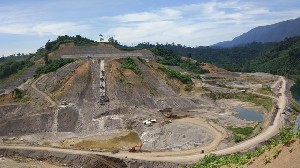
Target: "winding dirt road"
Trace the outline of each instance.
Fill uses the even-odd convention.
[[[207,154],[202,154],[201,150],[206,148],[198,148],[190,150],[175,152],[155,152],[133,153],[129,153],[125,151],[116,154],[112,154],[107,152],[99,152],[76,150],[66,149],[62,149],[46,147],[12,146],[0,146],[0,148],[11,149],[43,150],[63,153],[68,154],[72,153],[75,154],[83,154],[81,155],[90,154],[94,154],[103,155],[121,158],[128,158],[144,160],[155,161],[163,161],[183,163],[189,163],[196,162]],[[285,94],[286,88],[286,81],[283,76],[278,79],[283,82],[280,91],[281,95],[278,99],[278,103],[279,109],[272,126],[270,126],[266,129],[260,134],[252,138],[242,142],[234,146],[212,152],[220,155],[229,154],[247,150],[256,146],[260,143],[265,141],[269,139],[278,133],[279,129],[283,126],[284,115],[282,114],[287,104],[287,98]],[[216,128],[216,130],[223,130],[216,127],[220,127],[212,123],[208,123],[212,126]],[[186,122],[195,124],[195,120],[190,120]],[[220,136],[220,132],[215,134],[216,136]],[[218,139],[223,137],[217,137]],[[217,141],[215,142],[212,143],[218,143]]]
[[[57,103],[48,95],[44,92],[40,90],[36,87],[36,83],[42,79],[45,75],[46,74],[42,75],[31,84],[31,87],[44,97],[50,104],[50,107],[53,107],[57,105]]]

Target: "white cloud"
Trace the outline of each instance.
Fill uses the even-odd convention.
[[[222,41],[229,40],[257,26],[265,25],[275,23],[284,19],[289,19],[300,15],[300,11],[273,11],[266,6],[260,6],[254,3],[235,0],[230,1],[210,1],[205,3],[193,4],[177,7],[162,8],[159,10],[136,13],[132,13],[110,17],[106,17],[106,21],[114,22],[114,26],[109,29],[106,33],[115,36],[116,39],[122,42],[127,42],[127,44],[142,42],[159,42],[163,43],[168,42],[180,43],[193,46],[200,45],[210,45]]]
[[[82,33],[82,31],[86,30],[90,27],[89,26],[82,24],[75,23],[69,22],[43,22],[45,23],[40,23],[33,26],[32,31],[31,33],[41,35],[55,35],[74,34],[78,34]]]
[[[117,16],[109,17],[101,17],[97,19],[100,20],[104,20],[109,21],[111,20],[120,22],[124,23],[133,22],[147,22],[152,21],[169,20],[173,20],[180,19],[181,17],[181,13],[179,10],[168,8],[163,8],[157,11],[148,12],[132,13]]]
[[[37,35],[41,36],[48,35],[54,35],[75,34],[75,33],[79,34],[89,29],[89,27],[87,24],[74,22],[64,21],[44,21],[44,15],[40,13],[41,12],[36,10],[30,9],[22,9],[11,6],[4,6],[0,8],[0,33],[5,34],[12,34],[33,35]]]
[[[43,22],[41,23],[37,23],[33,24],[29,23],[17,24],[19,23],[5,24],[1,24],[0,27],[0,33],[11,34],[33,35],[37,35],[41,36],[48,35],[55,35],[74,34],[78,34],[82,33],[82,31],[88,30],[89,26],[88,25],[80,24],[69,22]]]

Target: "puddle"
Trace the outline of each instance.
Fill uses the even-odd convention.
[[[236,111],[239,113],[238,116],[240,119],[244,119],[249,121],[253,121],[262,122],[263,120],[263,116],[264,116],[262,112],[258,112],[254,110],[250,109],[247,109],[242,107],[238,107],[237,109],[236,107]]]

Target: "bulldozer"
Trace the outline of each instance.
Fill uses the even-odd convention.
[[[138,145],[130,147],[128,149],[129,152],[137,152],[137,151],[141,152],[142,147],[142,143],[141,145]]]

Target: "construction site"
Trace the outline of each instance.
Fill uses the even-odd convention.
[[[224,70],[209,64],[202,64],[202,69],[206,69],[210,72],[199,76],[178,67],[167,66],[181,73],[191,75],[192,83],[192,90],[185,90],[186,84],[175,78],[170,77],[158,68],[163,66],[155,61],[155,56],[147,49],[130,51],[120,50],[107,44],[87,47],[63,46],[56,52],[50,54],[50,59],[67,58],[75,58],[75,61],[64,66],[56,71],[33,78],[34,71],[40,62],[12,79],[0,84],[1,88],[0,103],[0,142],[2,146],[12,146],[16,145],[24,147],[22,150],[2,148],[2,155],[9,155],[14,152],[21,156],[30,157],[26,152],[27,147],[44,147],[49,152],[53,148],[58,149],[82,151],[74,154],[91,156],[90,151],[97,152],[100,162],[108,167],[127,167],[138,167],[142,165],[150,167],[155,164],[162,167],[175,167],[181,164],[193,163],[206,154],[213,151],[228,153],[236,151],[242,151],[254,146],[275,133],[275,129],[279,129],[283,119],[279,115],[285,108],[285,79],[279,76],[262,73],[237,73]],[[241,117],[238,108],[255,111],[263,117],[260,121]],[[76,156],[70,161],[56,159],[55,164],[62,167],[73,166],[77,164],[86,165],[87,160],[81,159],[75,163]],[[136,73],[130,69],[124,68],[123,63],[130,57],[140,71]],[[250,127],[253,131],[248,135],[235,134],[234,128],[245,128]],[[13,99],[15,87],[21,90],[24,95],[22,99],[17,101]],[[114,159],[121,159],[117,162],[122,165],[110,165]],[[251,143],[246,141],[256,136],[260,138]],[[258,135],[268,131],[268,135],[260,137]],[[243,144],[242,141],[248,142],[236,148],[237,143]],[[88,157],[95,162],[98,158]],[[139,160],[133,162],[130,158]],[[242,139],[236,140],[237,136]]]

